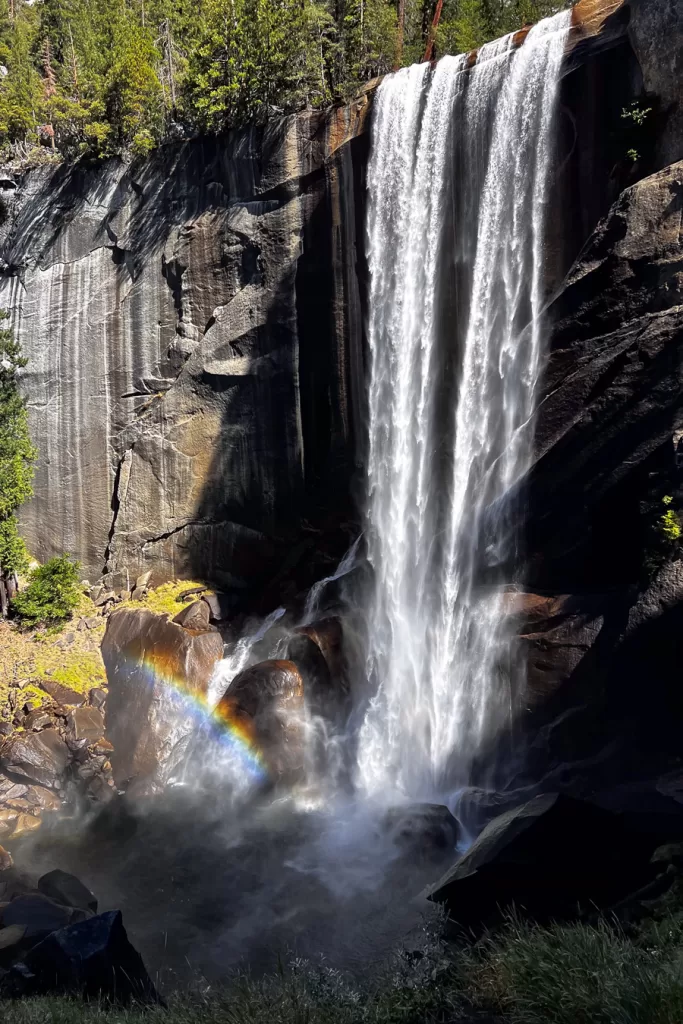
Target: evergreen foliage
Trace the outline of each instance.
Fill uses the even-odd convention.
[[[12,604],[13,610],[25,626],[30,626],[55,624],[67,619],[80,602],[81,592],[79,585],[79,564],[65,555],[50,560],[30,573],[28,586],[16,595]]]
[[[197,0],[0,0],[0,146],[7,156],[26,157],[41,145],[68,158],[126,152],[143,155],[164,140],[212,132],[349,97],[365,82],[389,70],[396,64],[422,59],[437,0]],[[436,43],[436,55],[466,50],[560,9],[568,0],[445,0]]]
[[[25,403],[19,393],[17,383],[17,371],[26,365],[26,360],[22,358],[19,345],[14,339],[11,330],[0,328],[0,581],[25,570],[28,562],[26,550],[17,530],[16,510],[32,495],[31,481],[33,474],[33,466],[37,453],[30,440]],[[7,320],[8,314],[0,310],[0,324]]]

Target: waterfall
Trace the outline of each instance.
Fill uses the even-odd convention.
[[[369,325],[370,369],[367,489],[367,544],[374,580],[367,625],[367,675],[374,694],[359,732],[358,779],[365,792],[425,797],[449,793],[471,781],[474,762],[485,755],[485,744],[509,718],[516,652],[503,615],[504,589],[518,542],[511,513],[531,457],[534,407],[543,358],[543,241],[559,83],[570,13],[535,25],[519,49],[510,38],[483,47],[471,69],[467,57],[443,58],[433,69],[423,63],[400,71],[382,81],[376,96],[368,183]]]

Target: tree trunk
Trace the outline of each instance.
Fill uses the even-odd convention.
[[[442,11],[443,5],[443,0],[438,0],[434,16],[428,38],[425,53],[423,58],[423,62],[431,61],[433,57],[436,34]]]
[[[398,25],[396,50],[394,66],[394,70],[398,70],[402,66],[404,37],[405,19],[405,0],[399,0],[398,5]]]

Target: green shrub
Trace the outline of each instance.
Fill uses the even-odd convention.
[[[79,603],[81,596],[79,581],[80,564],[65,556],[53,558],[30,573],[28,586],[17,594],[12,605],[14,612],[25,625],[49,625],[61,622],[67,619]]]

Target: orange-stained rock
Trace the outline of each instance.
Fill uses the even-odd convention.
[[[625,6],[625,0],[580,0],[572,10],[572,28],[575,33],[585,37],[597,35],[603,28],[607,19]]]
[[[256,748],[268,767],[272,780],[280,777],[295,778],[302,772],[304,760],[305,718],[304,693],[304,681],[298,667],[290,660],[267,660],[243,671],[234,679],[214,710],[214,717],[228,729],[235,730],[248,737],[249,742]]]
[[[106,710],[106,738],[115,746],[111,758],[115,780],[120,786],[133,779],[161,782],[176,750],[189,733],[188,707],[206,697],[208,684],[216,664],[223,656],[223,640],[215,630],[190,630],[162,615],[143,609],[121,609],[109,617],[102,650],[109,686]]]

